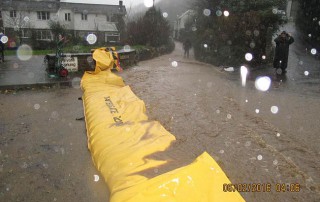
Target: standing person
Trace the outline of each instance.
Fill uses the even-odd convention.
[[[189,39],[186,39],[183,44],[184,52],[184,57],[188,56],[186,57],[189,58],[189,51],[191,47],[191,43]]]
[[[4,62],[4,44],[1,39],[4,35],[1,29],[0,34],[0,47],[1,57],[1,61]]]
[[[276,44],[275,55],[273,65],[276,70],[279,70],[277,69],[281,68],[283,74],[287,72],[286,70],[288,61],[289,49],[289,45],[290,45],[294,42],[294,38],[289,34],[286,32],[284,31],[274,40]]]

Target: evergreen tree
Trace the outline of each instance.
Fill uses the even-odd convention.
[[[303,0],[299,0],[300,9],[299,10],[297,19],[296,17],[296,22],[301,31],[308,37],[313,44],[317,44],[319,47],[320,43],[320,4],[319,0],[311,0],[307,1]]]
[[[284,8],[286,1],[284,0],[201,0],[197,0],[193,6],[196,10],[197,16],[197,20],[194,44],[196,58],[218,65],[238,65],[245,62],[245,54],[249,53],[253,54],[253,58],[252,63],[261,64],[263,55],[271,56],[272,54],[268,48],[271,43],[272,34],[278,29],[278,25],[282,23],[281,16],[277,14],[277,8]]]

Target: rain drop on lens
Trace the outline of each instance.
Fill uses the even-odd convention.
[[[205,9],[204,8],[203,13],[205,16],[210,16],[211,14],[211,13],[210,9]]]
[[[262,155],[258,155],[257,158],[258,160],[262,160],[263,159]]]
[[[222,16],[222,11],[221,10],[217,10],[216,13],[216,14],[218,17]]]
[[[275,8],[272,10],[273,14],[277,14],[278,13],[278,9]]]
[[[96,43],[97,41],[97,36],[94,34],[89,34],[86,38],[87,42],[92,45]]]
[[[318,51],[314,48],[312,49],[311,50],[311,54],[315,55],[317,52]]]
[[[35,110],[39,110],[40,108],[40,104],[35,104],[34,107]]]
[[[279,137],[280,137],[280,133],[277,133],[276,136]]]
[[[231,119],[232,117],[231,113],[230,115],[229,113],[227,116],[228,119]]]
[[[264,56],[263,54],[262,59],[265,60],[266,58],[265,54]]]
[[[167,18],[168,17],[168,13],[165,12],[162,14],[164,18]]]
[[[251,61],[253,59],[253,55],[251,53],[247,53],[245,54],[245,58],[247,61]]]
[[[33,54],[33,51],[31,47],[29,45],[25,44],[21,45],[17,50],[17,56],[20,60],[25,61],[29,60],[29,58],[30,60]]]
[[[77,77],[76,77],[72,79],[72,87],[78,89],[80,88],[81,78]]]
[[[6,44],[8,41],[8,37],[6,36],[2,36],[1,38],[1,42],[4,44]]]
[[[278,161],[276,160],[274,160],[273,163],[273,165],[278,165]]]
[[[272,106],[271,108],[271,112],[274,114],[277,114],[279,110],[280,109],[276,106]]]
[[[245,86],[246,84],[247,77],[248,73],[248,70],[245,66],[241,66],[240,71],[242,82],[242,86]]]
[[[206,44],[204,44],[204,48],[208,48],[208,45]]]
[[[304,73],[305,76],[308,76],[309,74],[308,70],[307,72],[306,70]]]
[[[144,0],[144,3],[145,7],[149,8],[153,6],[153,0]]]
[[[267,91],[270,87],[271,83],[271,79],[269,77],[265,76],[261,77],[258,77],[255,82],[255,86],[257,90],[263,91]]]
[[[171,63],[172,67],[177,67],[178,66],[178,62],[176,61],[174,61]]]
[[[94,175],[94,181],[97,182],[98,182],[100,178],[99,175]]]
[[[223,13],[225,17],[228,17],[230,15],[229,11],[224,11],[224,13]]]
[[[261,110],[257,109],[254,111],[258,114],[260,111]]]
[[[131,49],[132,48],[128,45],[125,45],[123,48],[123,49],[125,52],[129,52]]]
[[[23,20],[26,22],[30,22],[28,21],[30,20],[28,16],[25,16]]]

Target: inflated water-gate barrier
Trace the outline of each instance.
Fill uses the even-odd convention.
[[[164,201],[177,202],[239,202],[244,200],[238,192],[223,192],[223,184],[230,184],[229,180],[223,171],[210,155],[205,152],[196,159],[192,164],[155,177],[150,179],[140,174],[143,171],[156,168],[167,163],[167,161],[153,159],[149,156],[157,152],[165,151],[175,139],[159,122],[148,120],[144,102],[137,97],[131,90],[130,87],[125,85],[122,78],[111,72],[113,65],[118,63],[112,55],[112,51],[106,51],[105,48],[94,50],[93,57],[96,61],[96,70],[93,72],[85,72],[81,82],[81,87],[84,92],[83,97],[84,110],[85,116],[88,140],[88,146],[92,156],[94,164],[104,178],[109,188],[111,202],[160,202]]]

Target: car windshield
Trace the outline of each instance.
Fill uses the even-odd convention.
[[[320,137],[320,0],[90,0],[0,0],[0,201],[182,201],[320,201]]]

